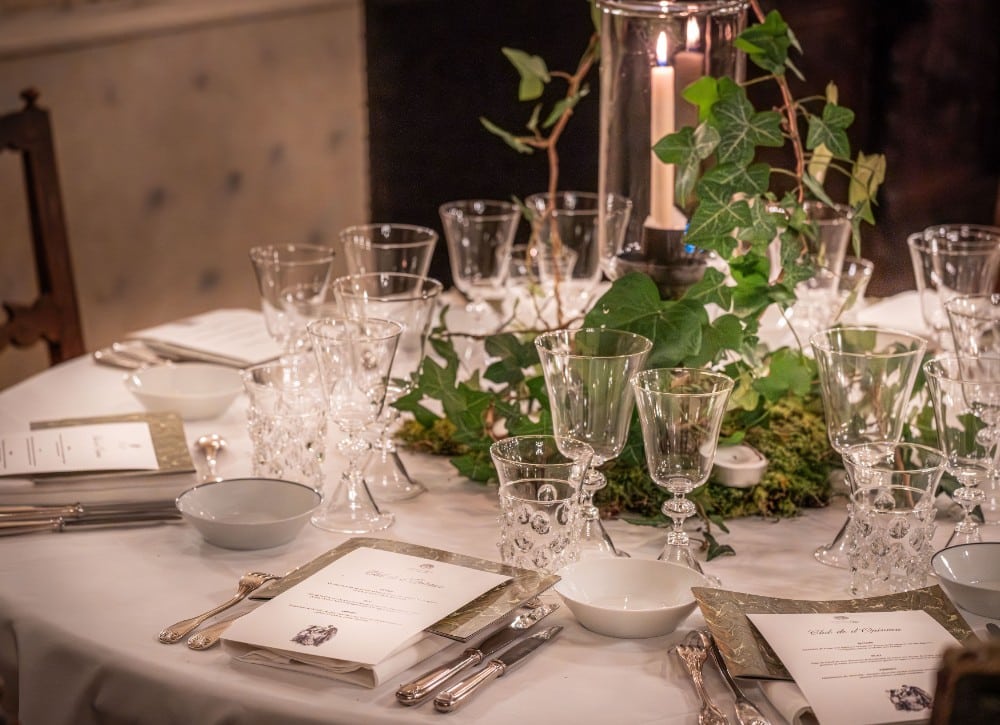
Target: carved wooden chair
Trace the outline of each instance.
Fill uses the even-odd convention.
[[[21,155],[29,210],[32,241],[38,287],[38,297],[32,304],[24,305],[2,300],[6,318],[0,326],[0,352],[8,346],[28,347],[42,340],[47,344],[50,362],[54,364],[83,354],[85,349],[69,250],[52,134],[49,112],[37,105],[38,91],[28,88],[20,93],[25,105],[22,110],[0,116],[0,151],[12,151]]]

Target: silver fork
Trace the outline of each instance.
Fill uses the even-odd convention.
[[[699,716],[699,725],[729,725],[729,720],[711,700],[704,686],[702,670],[708,655],[708,651],[704,646],[697,631],[691,631],[683,643],[675,646],[674,650],[679,656],[693,683],[702,704]]]
[[[279,578],[277,575],[259,572],[250,572],[240,577],[237,593],[230,599],[218,606],[202,614],[192,618],[180,621],[161,631],[158,636],[160,642],[166,644],[175,643],[190,633],[202,623],[211,617],[238,603],[255,590],[268,581]]]
[[[757,707],[745,694],[731,675],[725,662],[711,633],[705,630],[699,630],[698,634],[704,647],[710,651],[711,656],[723,678],[734,696],[736,718],[740,725],[772,725],[769,721]]]

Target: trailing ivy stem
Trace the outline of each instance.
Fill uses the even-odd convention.
[[[796,104],[790,90],[785,73],[780,75],[774,75],[774,79],[780,90],[783,102],[782,110],[786,118],[785,122],[796,160],[796,176],[797,200],[800,205],[805,201],[805,187],[802,181],[805,171],[805,157],[802,143],[798,128],[798,120],[796,114]],[[751,6],[758,21],[762,23],[765,21],[765,16],[758,0],[749,0]]]

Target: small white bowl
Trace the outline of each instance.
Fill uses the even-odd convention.
[[[984,542],[952,546],[939,551],[932,557],[932,567],[942,586],[953,600],[962,608],[972,613],[991,618],[1000,618],[1000,542]]]
[[[672,633],[695,608],[696,602],[691,587],[710,585],[704,575],[692,569],[676,564],[652,560],[625,558],[584,559],[558,571],[561,578],[554,588],[582,626],[597,633],[620,638],[643,638]]]
[[[239,371],[234,368],[207,363],[193,362],[181,362],[145,368],[126,375],[124,382],[127,389],[150,411],[175,411],[185,420],[197,420],[217,417],[226,411],[243,388]]]
[[[321,495],[310,487],[296,482],[259,478],[231,479],[198,485],[180,494],[175,503],[185,520],[192,524],[208,542],[224,548],[245,550],[269,548],[289,542],[297,536],[321,501]]]

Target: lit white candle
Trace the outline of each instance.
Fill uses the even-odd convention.
[[[656,45],[656,55],[657,65],[651,69],[651,123],[650,130],[651,146],[675,131],[675,77],[674,68],[668,64],[667,41],[665,32],[660,32]],[[673,216],[674,196],[674,168],[672,164],[665,164],[651,151],[650,196],[650,225],[657,228],[669,228]]]
[[[674,54],[672,61],[676,74],[676,99],[677,127],[693,126],[697,126],[697,107],[683,99],[681,94],[685,88],[705,74],[705,54],[699,50],[701,43],[701,35],[696,17],[692,16],[687,20],[685,49]]]

